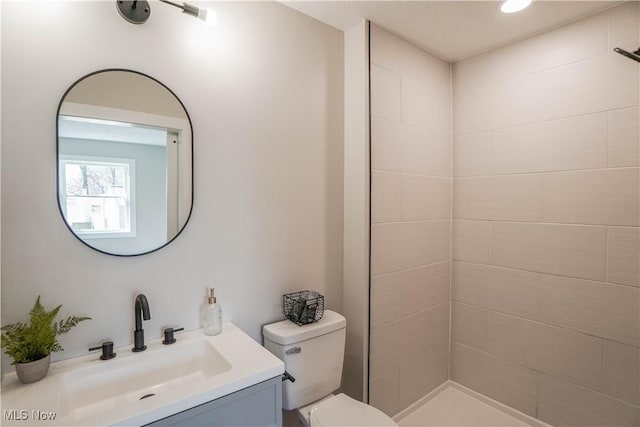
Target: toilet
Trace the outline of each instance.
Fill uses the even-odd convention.
[[[325,310],[322,319],[314,323],[299,326],[289,320],[285,320],[263,326],[264,346],[284,362],[286,370],[296,381],[283,381],[283,408],[287,410],[295,410],[304,426],[398,426],[393,420],[381,411],[341,393],[336,395],[331,394],[340,387],[343,367],[346,331],[346,319],[336,312]]]

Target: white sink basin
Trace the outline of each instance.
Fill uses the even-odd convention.
[[[163,393],[171,393],[177,388],[205,382],[211,377],[231,369],[231,365],[211,344],[209,340],[203,339],[194,341],[182,342],[162,348],[154,348],[124,359],[113,359],[113,363],[96,364],[65,373],[63,379],[62,416],[71,415],[75,418],[82,418],[93,413],[119,409],[123,404],[138,401],[142,399],[151,399]]]
[[[212,337],[206,336],[199,330],[178,334],[176,343],[165,347],[159,339],[148,342],[146,352],[132,353],[130,345],[116,349],[117,357],[107,361],[99,361],[99,355],[93,354],[52,364],[48,376],[39,382],[25,385],[19,382],[14,373],[6,374],[2,384],[2,410],[25,410],[28,417],[28,425],[144,425],[280,375],[285,371],[283,363],[231,323],[225,323],[222,334]],[[34,417],[35,411],[42,413],[55,413],[55,419],[39,420]],[[2,425],[26,425],[24,420],[3,420]]]

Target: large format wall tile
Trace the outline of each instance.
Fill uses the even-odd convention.
[[[604,354],[604,359],[603,392],[609,395],[636,405],[640,407],[640,348],[636,346],[632,346],[612,341],[605,341]]]
[[[440,134],[432,134],[432,138],[433,156],[427,159],[426,167],[430,170],[429,175],[444,177],[450,179],[451,177],[451,138],[449,134],[445,135]]]
[[[640,345],[640,289],[638,288],[557,276],[544,275],[542,279],[541,308],[541,317],[542,321],[585,333],[615,340],[634,345]]]
[[[496,96],[496,88],[492,86],[476,87],[463,90],[454,85],[453,92],[453,102],[452,106],[453,114],[453,134],[456,136],[490,130],[496,128],[498,123],[498,115],[495,113],[498,109],[499,102]]]
[[[494,50],[487,54],[491,59],[491,65],[490,72],[495,82],[504,81],[540,72],[600,55],[607,51],[607,19],[606,14],[598,14],[561,27]]]
[[[451,340],[479,350],[487,351],[488,321],[489,312],[485,309],[454,302],[452,304],[452,321]]]
[[[525,221],[540,221],[542,217],[541,192],[542,188],[542,177],[538,175],[514,175],[508,176],[469,178],[454,178],[453,183],[453,210],[454,218],[459,219],[494,220]]]
[[[544,96],[543,119],[553,119],[622,108],[638,105],[639,95],[639,84],[637,63],[614,52],[553,69],[543,73],[544,82],[543,91]]]
[[[426,174],[427,170],[424,165],[432,150],[428,142],[429,136],[426,132],[389,121],[372,117],[371,122],[371,161],[373,170]],[[377,191],[377,187],[372,187],[372,194]]]
[[[638,29],[640,26],[640,4],[636,1],[628,1],[622,5],[608,10],[608,18],[609,22],[608,29],[608,38],[609,43],[608,50],[611,50],[616,47],[631,48],[635,49],[640,42],[640,33]]]
[[[498,100],[498,127],[503,128],[542,120],[544,116],[544,90],[545,79],[539,74],[528,74],[514,80],[504,81],[497,85],[496,89]]]
[[[400,351],[399,346],[399,337],[397,327],[397,321],[386,323],[377,326],[372,326],[370,332],[369,365],[369,380],[373,381],[392,371],[397,370],[399,366],[398,360]]]
[[[372,169],[380,171],[390,171],[431,176],[450,177],[450,143],[448,137],[432,133],[416,128],[373,117],[371,125],[372,163]]]
[[[450,68],[448,63],[432,55],[427,54],[419,48],[396,35],[386,31],[374,24],[372,28],[371,47],[371,63],[381,66],[394,71],[404,77],[421,80],[435,87],[449,87]]]
[[[533,340],[537,345],[535,349],[535,369],[586,387],[595,390],[602,390],[602,375],[603,369],[602,365],[603,345],[602,339],[560,328],[542,324],[536,324]]]
[[[449,302],[424,310],[412,315],[387,323],[372,328],[371,335],[370,364],[370,379],[375,380],[394,370],[422,359],[427,353],[434,352],[448,353],[449,345]],[[428,329],[424,325],[429,325]]]
[[[582,224],[595,224],[633,226],[640,226],[640,197],[640,179],[639,168],[619,169],[545,174],[544,179],[544,220],[548,222]]]
[[[448,178],[438,178],[410,175],[404,175],[402,178],[402,220],[407,221],[422,220],[447,219],[451,219],[451,180]]]
[[[401,80],[400,75],[384,68],[375,65],[371,67],[371,116],[399,122],[401,118]]]
[[[399,412],[402,408],[400,404],[399,396],[400,392],[399,385],[399,369],[395,369],[382,376],[372,380],[370,387],[369,404],[379,409],[388,415],[392,416]]]
[[[536,416],[536,375],[533,371],[515,363],[490,355],[453,342],[452,346],[451,379],[479,392],[532,416]]]
[[[448,352],[449,342],[449,327],[450,311],[449,302],[421,311],[413,315],[405,317],[396,322],[396,332],[399,337],[399,353],[396,360],[400,367],[407,364],[421,359],[422,355],[430,351],[441,351]],[[425,325],[430,325],[426,329]]]
[[[409,316],[418,312],[449,301],[450,295],[450,262],[447,261],[400,272],[402,286],[400,290],[401,297],[401,301],[398,308],[399,313],[399,317]]]
[[[398,333],[403,335],[400,340],[400,344],[404,351],[399,374],[400,378],[400,404],[404,408],[408,406],[441,384],[448,379],[449,353],[449,304],[446,303],[415,315],[404,319],[405,325],[400,320]],[[426,329],[425,325],[430,325]]]
[[[488,264],[491,256],[491,239],[492,229],[491,222],[483,221],[454,220],[452,227],[452,254],[454,260],[474,262]]]
[[[371,177],[372,181],[372,185],[377,190],[371,194],[371,203],[372,223],[400,221],[402,216],[402,178],[401,174],[381,172],[372,172]]]
[[[542,34],[469,58],[453,65],[454,88],[463,90],[490,85],[536,73],[604,54],[607,50],[607,14],[599,14]],[[633,16],[633,11],[628,9],[617,11],[614,31],[626,33],[626,43],[633,45],[628,36],[637,36],[637,25],[633,27],[634,22],[628,15]]]
[[[603,340],[583,334],[515,317],[492,312],[489,316],[488,352],[531,368],[572,382],[594,390],[602,390],[602,374]]]
[[[435,263],[449,259],[449,236],[450,220],[439,221],[376,224],[372,225],[372,263],[371,274],[375,275]]]
[[[405,408],[426,395],[441,384],[448,380],[448,374],[449,358],[448,345],[441,348],[432,348],[419,355],[419,358],[400,368],[399,373],[399,398],[401,408]]]
[[[640,421],[638,408],[607,397],[601,394],[581,388],[545,375],[541,375],[538,379],[538,396],[539,401],[538,408],[538,418],[555,426],[580,427],[601,427],[605,426],[628,427],[636,427]]]
[[[608,227],[607,255],[607,281],[609,282],[625,284],[640,287],[640,230],[636,227]]]
[[[607,125],[608,121],[607,113],[598,113],[588,115],[543,122],[499,130],[494,133],[491,158],[493,174],[501,174],[552,171],[590,169],[607,167],[607,150],[608,144]]]
[[[488,55],[476,55],[465,60],[452,64],[452,75],[454,83],[454,91],[460,95],[466,90],[478,87],[489,86],[495,83],[492,71],[492,56]]]
[[[448,261],[381,275],[373,277],[371,281],[371,323],[372,327],[414,314],[427,308],[449,301],[450,266]]]
[[[540,274],[519,270],[476,264],[472,264],[461,262],[454,262],[452,270],[452,296],[453,300],[497,311],[535,320],[540,319]]]
[[[609,167],[616,167],[640,166],[640,107],[633,107],[624,109],[609,111]]]
[[[492,143],[492,132],[484,132],[455,137],[452,144],[453,160],[453,177],[492,175],[492,155],[491,151]]]
[[[445,85],[436,85],[431,81],[426,80],[423,76],[415,78],[403,76],[402,81],[402,123],[440,134],[448,135],[450,131],[450,98],[449,87]],[[446,64],[443,71],[446,70],[448,79],[449,65],[445,63]]]
[[[370,327],[375,328],[383,324],[396,320],[400,317],[400,309],[402,302],[402,290],[405,285],[405,274],[412,270],[404,270],[402,271],[389,273],[372,277],[370,287]]]
[[[535,368],[536,364],[535,355],[535,349],[536,345],[535,340],[537,323],[519,318],[492,312],[489,317],[488,352],[499,357],[506,359],[531,368]]]
[[[605,276],[606,252],[606,229],[602,227],[524,223],[505,223],[495,222],[493,226],[492,255],[492,264],[527,270],[598,280],[604,280]]]

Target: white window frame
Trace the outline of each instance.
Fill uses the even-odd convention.
[[[88,230],[79,230],[73,229],[74,233],[86,239],[115,238],[127,238],[136,237],[136,196],[135,191],[136,187],[135,182],[135,159],[74,155],[61,155],[59,159],[59,198],[65,221],[67,220],[67,213],[66,174],[65,166],[69,163],[77,164],[79,163],[99,165],[126,165],[129,170],[129,175],[126,184],[128,187],[129,197],[128,202],[130,227],[129,231],[110,231]]]

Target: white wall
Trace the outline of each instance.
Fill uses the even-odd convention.
[[[150,21],[138,27],[120,18],[113,2],[19,2],[2,4],[2,233],[2,324],[24,319],[38,293],[47,307],[63,303],[62,315],[78,314],[94,317],[61,339],[65,351],[56,358],[66,358],[85,353],[87,347],[109,337],[119,346],[132,343],[133,301],[136,292],[147,294],[153,319],[144,323],[147,339],[159,338],[162,326],[175,325],[196,329],[206,286],[214,286],[226,318],[259,340],[261,324],[279,317],[281,293],[306,288],[318,289],[325,295],[328,309],[342,309],[342,246],[343,34],[276,3],[212,3],[219,16],[218,26],[209,34],[199,22],[166,5],[153,3]],[[115,66],[144,72],[162,81],[181,98],[193,121],[195,148],[195,196],[193,216],[183,232],[170,246],[146,256],[125,258],[111,257],[88,249],[67,231],[56,205],[55,164],[55,114],[61,95],[76,79],[92,71]]]

